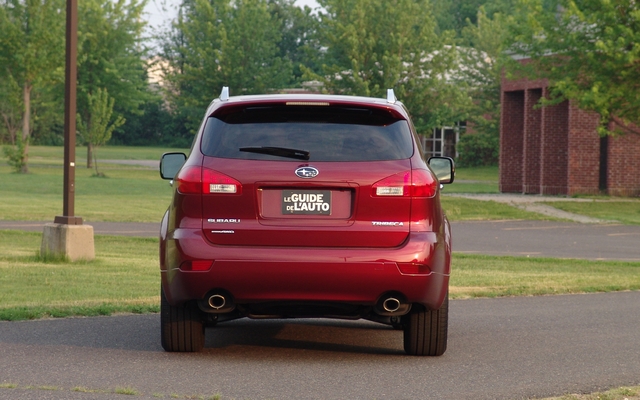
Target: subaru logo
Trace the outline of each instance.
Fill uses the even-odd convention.
[[[298,177],[303,178],[312,178],[316,177],[319,173],[319,172],[316,168],[307,166],[308,167],[301,167],[295,170],[295,173]]]

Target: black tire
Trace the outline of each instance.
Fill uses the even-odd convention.
[[[404,348],[406,353],[410,355],[425,356],[440,356],[445,353],[447,345],[448,325],[448,308],[449,302],[447,293],[444,302],[439,310],[427,310],[421,305],[414,304],[410,313],[405,316],[404,321]]]
[[[165,351],[172,352],[197,352],[202,350],[204,346],[205,332],[201,312],[195,304],[191,303],[187,303],[177,306],[170,305],[166,298],[163,290],[161,288],[161,344]]]

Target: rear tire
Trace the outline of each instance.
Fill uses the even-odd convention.
[[[174,306],[170,305],[164,293],[164,289],[161,289],[161,344],[165,351],[172,352],[196,352],[201,351],[204,346],[205,332],[201,313],[197,306],[193,303],[188,302],[178,306]]]
[[[410,355],[427,356],[441,356],[446,351],[448,330],[448,307],[449,303],[448,294],[439,310],[426,310],[422,305],[413,305],[410,313],[405,316],[404,321],[404,348],[406,353]]]

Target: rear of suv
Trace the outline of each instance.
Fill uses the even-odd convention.
[[[387,99],[322,95],[264,95],[228,97],[228,87],[208,108],[188,157],[180,153],[163,154],[160,167],[162,178],[173,180],[174,197],[162,221],[160,237],[161,303],[161,342],[166,351],[200,351],[204,346],[204,327],[238,318],[324,318],[365,319],[393,326],[404,331],[404,347],[407,354],[437,356],[446,352],[451,244],[451,228],[439,204],[440,185],[453,182],[454,166],[450,158],[434,157],[426,163],[407,111],[390,90]]]

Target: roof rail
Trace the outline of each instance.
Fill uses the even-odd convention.
[[[228,101],[229,99],[229,87],[223,85],[221,93],[219,97],[221,101]]]
[[[395,97],[394,90],[392,89],[387,89],[387,102],[391,104],[394,104],[397,100],[396,95]]]

